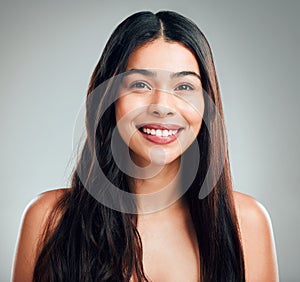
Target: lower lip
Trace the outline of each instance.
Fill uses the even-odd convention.
[[[145,139],[156,144],[168,144],[173,142],[177,139],[179,134],[180,134],[181,130],[174,135],[163,137],[165,136],[158,136],[144,133],[139,131]]]

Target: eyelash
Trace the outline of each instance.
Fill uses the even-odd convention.
[[[191,91],[195,89],[190,85],[188,84],[181,84],[175,88],[175,92],[176,90],[183,91]],[[189,89],[178,89],[184,87],[186,88],[186,87]]]
[[[131,89],[143,89],[152,90],[152,89],[149,85],[144,82],[140,81],[138,81],[133,83],[128,87]],[[176,91],[193,91],[194,89],[195,88],[191,85],[186,83],[183,83],[179,85],[173,90]]]
[[[143,89],[147,88],[148,90],[152,90],[151,89],[146,83],[142,82],[136,82],[130,85],[130,89],[134,89],[135,88],[139,89]]]

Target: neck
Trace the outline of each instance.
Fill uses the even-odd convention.
[[[155,167],[151,166],[151,171],[149,171],[149,177],[144,177],[141,179],[136,178],[131,180],[131,186],[132,192],[136,194],[136,199],[138,211],[139,214],[147,214],[151,213],[165,210],[181,208],[184,204],[183,199],[180,194],[180,158],[171,163],[163,166],[157,166]],[[153,175],[153,171],[158,172]]]

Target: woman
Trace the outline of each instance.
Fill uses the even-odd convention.
[[[270,220],[264,208],[251,197],[232,190],[230,171],[220,94],[210,47],[204,36],[195,24],[177,13],[164,11],[156,14],[149,12],[136,13],[122,22],[112,34],[92,75],[87,95],[86,116],[87,137],[79,160],[73,174],[71,188],[46,192],[30,205],[25,214],[18,244],[13,274],[13,281],[278,281],[276,256]]]

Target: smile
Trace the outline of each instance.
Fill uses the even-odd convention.
[[[163,129],[165,130],[158,129],[154,130],[156,129],[152,129],[144,127],[142,129],[143,133],[145,133],[149,135],[153,135],[161,137],[161,136],[165,137],[169,136],[174,135],[179,131],[177,130],[171,130]]]
[[[179,134],[183,129],[183,128],[176,125],[167,125],[149,124],[147,125],[139,126],[138,128],[139,132],[141,132],[143,137],[147,139],[147,140],[157,144],[167,144],[172,142],[176,140]]]

